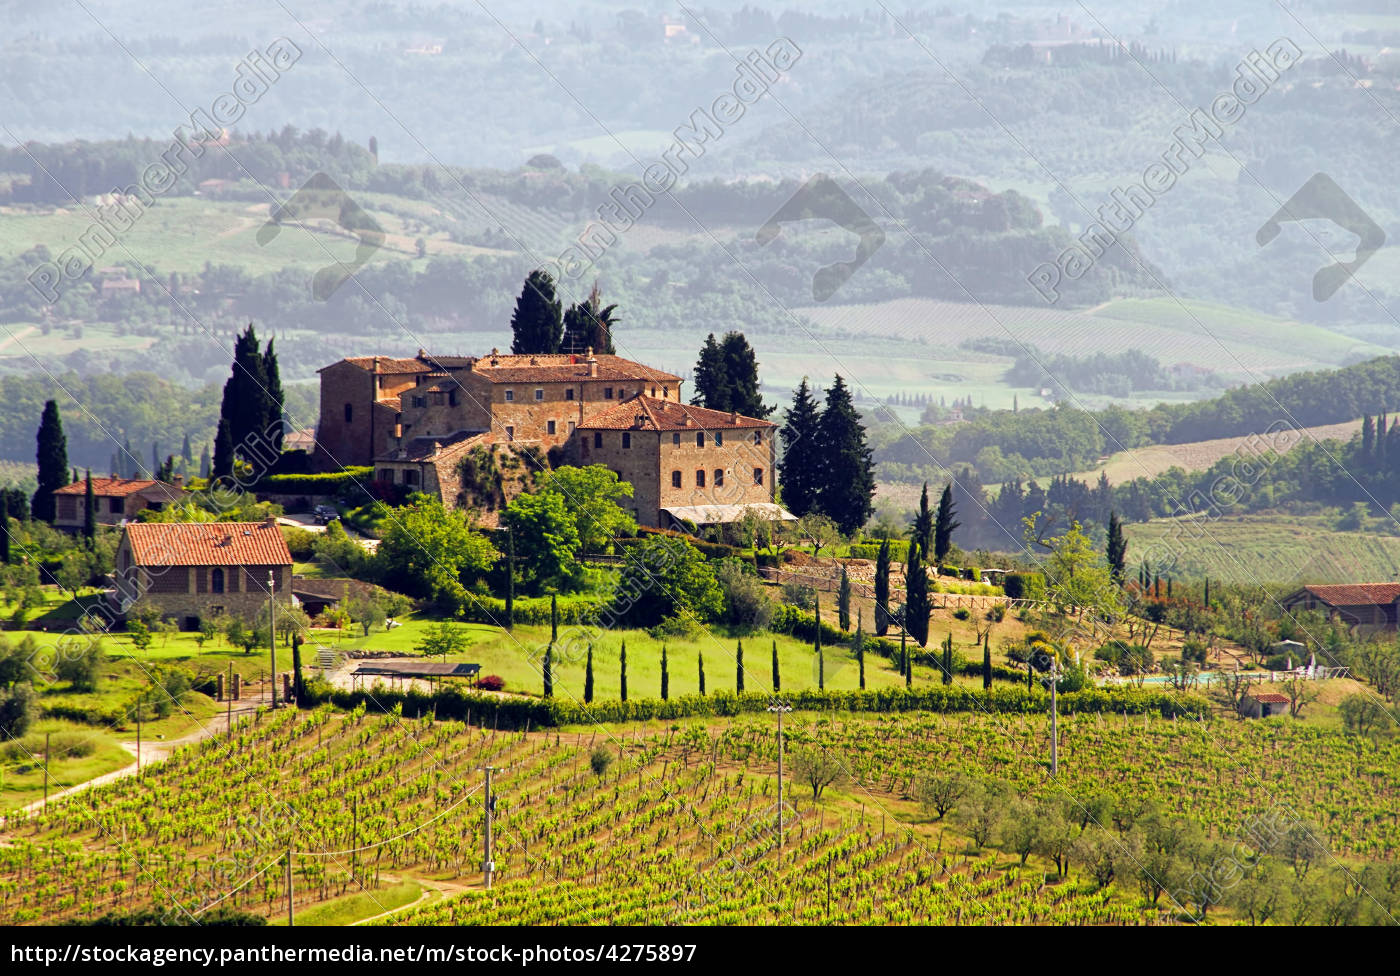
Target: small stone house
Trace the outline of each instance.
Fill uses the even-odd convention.
[[[185,492],[182,485],[153,480],[109,477],[95,478],[91,479],[93,484],[95,519],[100,524],[117,524],[133,519],[144,509],[160,510],[164,505],[179,501]],[[85,517],[86,479],[81,479],[54,491],[55,507],[54,527],[71,530],[83,528]]]
[[[1240,708],[1241,714],[1248,717],[1261,718],[1273,715],[1287,715],[1289,711],[1290,700],[1287,696],[1277,693],[1249,692],[1243,697]]]
[[[202,618],[228,614],[251,621],[266,611],[269,597],[269,577],[280,606],[291,606],[292,558],[275,518],[263,522],[165,523],[128,523],[116,554],[114,608],[121,617],[139,600],[149,600],[184,630],[197,629]]]

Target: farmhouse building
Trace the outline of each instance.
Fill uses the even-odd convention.
[[[133,519],[144,509],[159,510],[166,504],[179,501],[184,492],[181,485],[146,479],[92,478],[95,518],[99,524],[117,524]],[[82,528],[85,520],[86,478],[53,491],[55,506],[54,526],[72,530]]]
[[[495,350],[483,357],[431,357],[421,351],[415,358],[362,357],[346,359],[321,370],[321,411],[315,451],[318,469],[332,471],[351,464],[372,464],[377,483],[437,495],[449,506],[473,505],[488,512],[486,522],[544,466],[604,464],[633,485],[635,518],[645,526],[668,526],[680,520],[701,524],[736,520],[750,504],[765,507],[775,517],[788,517],[775,502],[775,425],[765,420],[684,405],[680,376],[611,354],[504,355]]]
[[[1318,585],[1305,586],[1284,598],[1280,604],[1285,611],[1320,610],[1330,618],[1338,619],[1362,634],[1396,630],[1400,620],[1396,605],[1400,598],[1400,583],[1361,583],[1356,584]]]
[[[165,523],[128,523],[116,553],[115,593],[118,615],[123,615],[138,600],[148,600],[184,629],[197,629],[201,619],[226,613],[251,620],[268,608],[269,580],[283,606],[290,606],[292,559],[275,518],[263,522]]]

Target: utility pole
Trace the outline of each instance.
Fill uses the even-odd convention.
[[[46,732],[45,737],[44,772],[44,799],[43,808],[45,815],[47,812],[48,791],[49,779],[50,747],[50,733]]]
[[[290,845],[287,850],[286,871],[288,927],[294,926],[293,891],[292,862],[292,849]]]
[[[137,736],[136,761],[138,777],[141,769],[142,716],[141,712],[143,701],[143,696],[138,696],[136,704]]]
[[[770,712],[777,714],[778,780],[777,795],[778,820],[778,847],[781,852],[784,842],[784,823],[783,790],[784,781],[783,768],[784,740],[782,730],[782,722],[784,713],[793,711],[792,706],[783,701],[777,701],[766,709]]]
[[[232,724],[231,711],[233,680],[233,667],[231,661],[229,664],[229,678],[226,684],[226,736],[231,740],[232,732]]]
[[[274,709],[278,708],[276,684],[277,680],[276,657],[275,622],[275,571],[269,568],[268,576],[270,648],[270,662],[271,672],[270,676],[272,707]]]
[[[486,785],[484,800],[484,858],[483,867],[485,889],[491,890],[494,869],[492,842],[492,823],[494,815],[495,798],[492,792],[492,773],[503,767],[496,767],[488,764],[481,767],[485,772]]]

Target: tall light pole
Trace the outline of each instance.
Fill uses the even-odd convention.
[[[1057,687],[1062,675],[1059,669],[1057,658],[1052,658],[1051,669],[1048,679],[1050,684],[1051,700],[1051,731],[1052,735],[1051,748],[1051,771],[1052,777],[1056,777],[1058,772],[1058,760]]]
[[[483,864],[484,884],[487,890],[491,890],[494,871],[492,827],[495,804],[495,798],[492,792],[492,773],[502,768],[488,764],[481,767],[485,772],[486,783],[484,798],[484,860]]]
[[[782,731],[783,714],[793,711],[792,706],[783,701],[779,700],[767,707],[767,711],[777,714],[777,736],[778,758],[777,775],[778,783],[777,794],[779,851],[783,848],[784,841],[783,776],[783,765],[784,743]]]
[[[270,675],[272,706],[273,710],[278,707],[277,696],[277,676],[275,643],[276,639],[275,630],[275,571],[269,568],[268,575],[269,610],[270,650],[270,661],[271,671]]]

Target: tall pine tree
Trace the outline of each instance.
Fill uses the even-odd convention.
[[[701,348],[693,374],[694,387],[691,404],[718,410],[728,410],[732,398],[723,353],[714,333],[710,333]]]
[[[755,353],[742,332],[732,331],[725,334],[721,342],[721,356],[729,398],[728,404],[718,409],[737,411],[740,415],[764,419],[772,412],[772,408],[765,405],[759,392],[758,367]]]
[[[667,646],[663,643],[661,658],[661,670],[660,689],[661,699],[664,701],[669,699],[669,676],[668,655]]]
[[[214,477],[232,475],[234,459],[239,458],[253,466],[255,476],[264,473],[275,460],[281,445],[281,422],[284,400],[275,353],[270,342],[266,351],[260,349],[254,326],[250,323],[236,340],[231,374],[224,387],[220,411],[220,425],[226,425],[228,442],[222,457],[217,437],[214,464]]]
[[[84,501],[84,520],[82,533],[87,545],[91,547],[95,538],[96,530],[96,509],[94,491],[90,469],[86,471]]]
[[[838,592],[838,624],[843,631],[848,631],[850,626],[851,586],[847,569],[843,563]]]
[[[280,371],[274,347],[275,339],[270,337],[263,355],[263,365],[266,378],[266,395],[264,402],[263,430],[270,441],[274,451],[281,453],[284,430],[285,395],[280,378]]]
[[[591,642],[587,648],[584,689],[584,700],[586,704],[593,702],[594,692],[593,649]]]
[[[743,693],[745,689],[744,682],[744,671],[742,639],[737,640],[736,659],[736,693]]]
[[[772,670],[772,688],[775,693],[780,692],[781,685],[778,650],[775,638],[772,643],[771,672]]]
[[[783,450],[778,464],[782,503],[792,514],[801,517],[817,510],[818,496],[821,484],[821,466],[818,433],[820,418],[819,408],[804,377],[794,395],[792,405],[787,409],[784,423],[779,432]]]
[[[834,521],[845,535],[850,535],[866,523],[872,513],[875,485],[872,452],[866,441],[866,433],[842,377],[838,374],[827,394],[817,428],[817,455],[821,462],[817,500],[819,510]]]
[[[554,280],[548,272],[536,269],[528,275],[511,318],[513,338],[511,352],[518,354],[550,354],[559,352],[563,336],[561,303],[556,297]]]
[[[45,404],[37,434],[37,490],[32,500],[31,509],[34,518],[52,523],[55,516],[55,500],[53,492],[69,483],[70,474],[65,436],[56,400],[48,400]]]
[[[956,519],[956,512],[953,502],[951,482],[945,486],[941,496],[935,520],[934,531],[934,551],[935,559],[940,565],[951,549],[953,531],[962,524]]]

